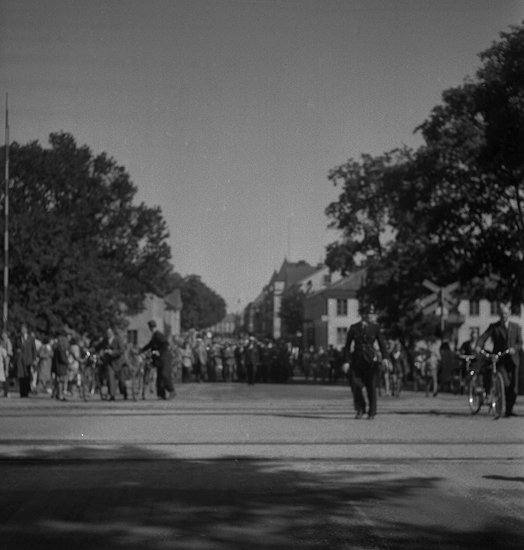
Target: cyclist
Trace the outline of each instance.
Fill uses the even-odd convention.
[[[501,357],[499,361],[499,369],[503,376],[505,382],[506,400],[506,408],[505,417],[517,416],[513,409],[516,400],[517,392],[516,384],[519,361],[519,353],[522,348],[522,331],[520,325],[509,320],[510,308],[508,304],[499,304],[499,320],[489,326],[487,330],[480,336],[476,344],[475,351],[479,354],[487,340],[491,339],[493,346],[493,353],[503,353],[509,351],[508,355]]]

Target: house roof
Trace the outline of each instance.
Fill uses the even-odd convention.
[[[164,301],[166,305],[170,308],[178,311],[182,310],[183,302],[182,303],[181,293],[180,289],[174,289],[171,293],[164,297]]]
[[[365,279],[366,273],[366,269],[361,269],[351,273],[336,282],[308,295],[306,299],[321,295],[332,298],[356,297],[358,292],[362,286]]]
[[[307,277],[318,270],[318,266],[312,266],[304,260],[300,260],[299,262],[290,262],[286,259],[285,259],[278,273],[275,272],[270,283],[277,281],[281,281],[285,283],[286,288]]]

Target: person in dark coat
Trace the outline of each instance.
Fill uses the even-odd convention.
[[[62,401],[66,401],[65,394],[65,390],[67,386],[67,380],[69,361],[69,345],[65,331],[59,333],[56,344],[53,350],[52,365],[52,373],[54,380],[53,394],[50,396]]]
[[[479,338],[476,344],[475,351],[479,354],[487,340],[491,339],[493,346],[493,353],[509,351],[509,354],[502,357],[499,361],[499,368],[504,378],[506,394],[506,406],[505,417],[517,416],[513,409],[516,400],[518,384],[517,375],[519,367],[520,357],[520,350],[522,350],[522,331],[520,326],[516,323],[509,321],[510,307],[505,304],[499,304],[499,311],[500,319],[495,323],[491,324],[488,328]]]
[[[102,354],[102,360],[106,370],[108,385],[109,400],[116,401],[116,387],[118,382],[119,391],[126,401],[127,397],[127,390],[124,377],[125,353],[125,345],[121,337],[110,327],[107,327],[106,336],[99,345],[99,349]]]
[[[172,358],[167,339],[158,329],[155,320],[150,320],[148,325],[152,333],[151,341],[140,350],[142,354],[148,350],[152,352],[153,360],[153,364],[157,371],[157,396],[163,399],[170,399],[176,395],[172,378]]]
[[[19,380],[19,385],[20,397],[28,397],[30,392],[31,369],[35,366],[38,358],[37,355],[35,340],[29,333],[26,325],[22,323],[21,330],[21,334],[16,342],[16,358],[17,376]]]
[[[375,321],[375,314],[374,305],[360,307],[361,321],[352,325],[349,329],[344,350],[344,360],[350,363],[350,378],[357,420],[365,414],[366,404],[363,393],[363,387],[365,387],[368,395],[368,418],[373,420],[376,414],[377,392],[377,384],[379,369],[379,365],[374,344],[378,343],[385,368],[389,368],[389,356],[386,343],[378,325]]]
[[[257,369],[260,362],[260,356],[258,346],[256,341],[254,337],[250,337],[247,345],[244,350],[244,354],[245,366],[247,377],[247,381],[248,385],[254,385],[256,376]]]

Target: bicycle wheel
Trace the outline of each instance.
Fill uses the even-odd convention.
[[[499,419],[502,413],[505,408],[505,397],[504,380],[502,374],[498,371],[492,382],[492,390],[491,388],[492,400],[491,411],[495,419]]]
[[[84,399],[85,400],[93,395],[95,390],[95,376],[92,368],[86,367],[84,371],[83,381],[83,385]]]
[[[480,409],[483,404],[483,394],[484,390],[483,386],[482,379],[478,374],[474,374],[471,379],[468,386],[468,401],[470,410],[472,414],[476,414]]]

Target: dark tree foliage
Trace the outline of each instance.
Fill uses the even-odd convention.
[[[293,286],[283,294],[280,307],[279,316],[282,320],[283,324],[283,335],[288,336],[294,336],[302,329],[304,321],[304,306],[305,294],[298,286]]]
[[[369,267],[365,292],[384,312],[384,320],[393,331],[416,333],[415,325],[422,320],[415,301],[427,292],[420,283],[427,278],[442,286],[457,280],[462,283],[462,289],[471,296],[522,302],[524,297],[524,31],[523,25],[513,27],[480,56],[482,63],[474,79],[466,79],[463,85],[443,92],[441,104],[435,107],[426,121],[419,128],[425,144],[417,150],[397,150],[375,157],[367,155],[336,168],[330,172],[329,179],[342,189],[339,199],[327,207],[326,212],[331,219],[331,226],[342,231],[343,239],[328,246],[326,262],[333,269],[349,270],[363,262]],[[495,285],[491,275],[497,275]]]
[[[188,330],[193,328],[199,330],[210,327],[221,321],[226,316],[226,304],[224,299],[202,282],[201,277],[197,275],[190,275],[183,278],[179,284],[183,304],[183,308],[181,314],[181,326],[182,330]]]
[[[78,146],[70,133],[50,134],[49,148],[44,148],[37,141],[22,145],[13,142],[10,147],[10,258],[9,327],[17,329],[20,322],[27,322],[32,329],[50,334],[65,323],[79,332],[100,333],[108,324],[121,322],[124,309],[129,313],[140,312],[145,292],[164,293],[166,277],[171,271],[167,228],[159,208],[133,203],[137,191],[125,169],[104,153],[95,157],[87,146]],[[1,154],[3,166],[6,151],[3,147]]]

